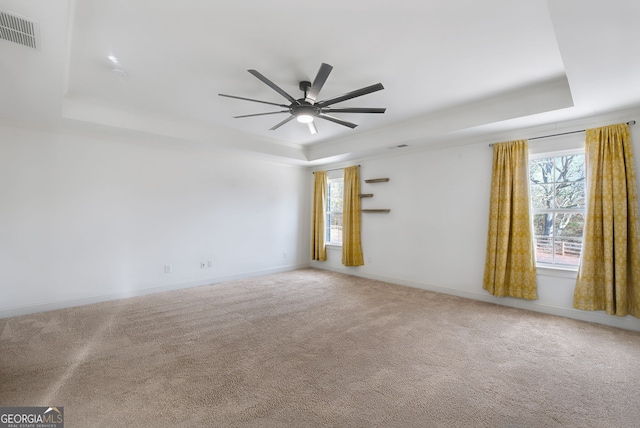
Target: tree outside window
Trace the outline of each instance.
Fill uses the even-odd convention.
[[[328,180],[327,193],[328,208],[326,225],[326,242],[329,244],[342,245],[342,230],[343,196],[343,178],[333,179]]]
[[[583,153],[544,157],[531,159],[529,163],[530,191],[533,216],[533,229],[535,244],[536,260],[538,264],[573,266],[578,266],[582,248],[582,239],[584,227],[585,205],[585,157]]]

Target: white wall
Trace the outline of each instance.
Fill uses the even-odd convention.
[[[482,289],[486,248],[492,160],[492,151],[485,142],[450,148],[426,150],[411,150],[405,154],[391,157],[358,161],[361,166],[362,193],[373,193],[374,197],[362,199],[362,208],[388,208],[392,211],[387,214],[362,213],[362,240],[365,266],[345,268],[341,263],[341,248],[329,246],[327,262],[312,262],[312,266],[480,300],[513,306],[636,330],[640,330],[640,320],[629,316],[624,318],[606,315],[602,312],[579,311],[572,308],[575,272],[538,272],[538,300],[533,302],[509,298],[495,298]],[[633,139],[636,156],[636,169],[640,172],[640,133],[636,131]],[[542,140],[538,143],[531,142],[529,147],[541,146],[554,147],[559,140]],[[390,177],[389,183],[365,184],[364,179]]]
[[[47,132],[0,126],[0,317],[51,309],[309,266],[309,227],[312,174],[305,168],[273,164],[226,152],[167,142],[154,143]],[[363,214],[363,248],[366,266],[349,269],[341,265],[340,248],[328,248],[329,261],[310,265],[405,285],[631,329],[640,330],[640,320],[572,309],[574,274],[538,274],[539,299],[533,302],[491,296],[482,289],[492,155],[486,141],[458,147],[396,151],[390,157],[360,160],[362,179],[390,177],[389,183],[362,184],[362,192],[375,195],[362,201],[363,208],[391,208],[389,214]],[[637,171],[640,171],[640,136],[632,127]],[[200,269],[200,262],[212,260],[212,268]],[[171,264],[172,273],[164,273],[164,264]]]
[[[267,163],[235,154],[173,143],[149,143],[0,127],[0,316],[7,316],[188,286],[308,266],[309,254],[309,171],[304,168]],[[201,268],[200,261],[213,263],[211,267]],[[163,272],[166,264],[171,265],[172,273]]]

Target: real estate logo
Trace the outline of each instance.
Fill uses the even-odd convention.
[[[0,428],[64,428],[64,407],[0,407]]]

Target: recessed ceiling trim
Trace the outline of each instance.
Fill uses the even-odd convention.
[[[37,22],[5,11],[0,11],[0,39],[15,43],[35,49],[40,49],[39,25]]]

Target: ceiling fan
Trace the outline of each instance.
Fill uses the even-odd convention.
[[[274,126],[269,130],[275,130],[295,118],[300,122],[308,125],[311,134],[317,134],[317,129],[313,119],[318,118],[333,122],[353,129],[359,125],[340,119],[327,113],[384,113],[386,108],[358,108],[354,107],[340,108],[331,108],[334,104],[384,89],[383,85],[379,83],[369,86],[329,99],[317,101],[318,96],[333,68],[330,64],[322,63],[313,82],[305,81],[299,82],[299,89],[305,93],[302,98],[296,99],[256,70],[250,69],[249,72],[289,101],[288,105],[224,94],[217,94],[220,96],[282,107],[286,109],[278,111],[237,116],[233,118],[242,118],[274,114],[289,113],[288,117]]]

